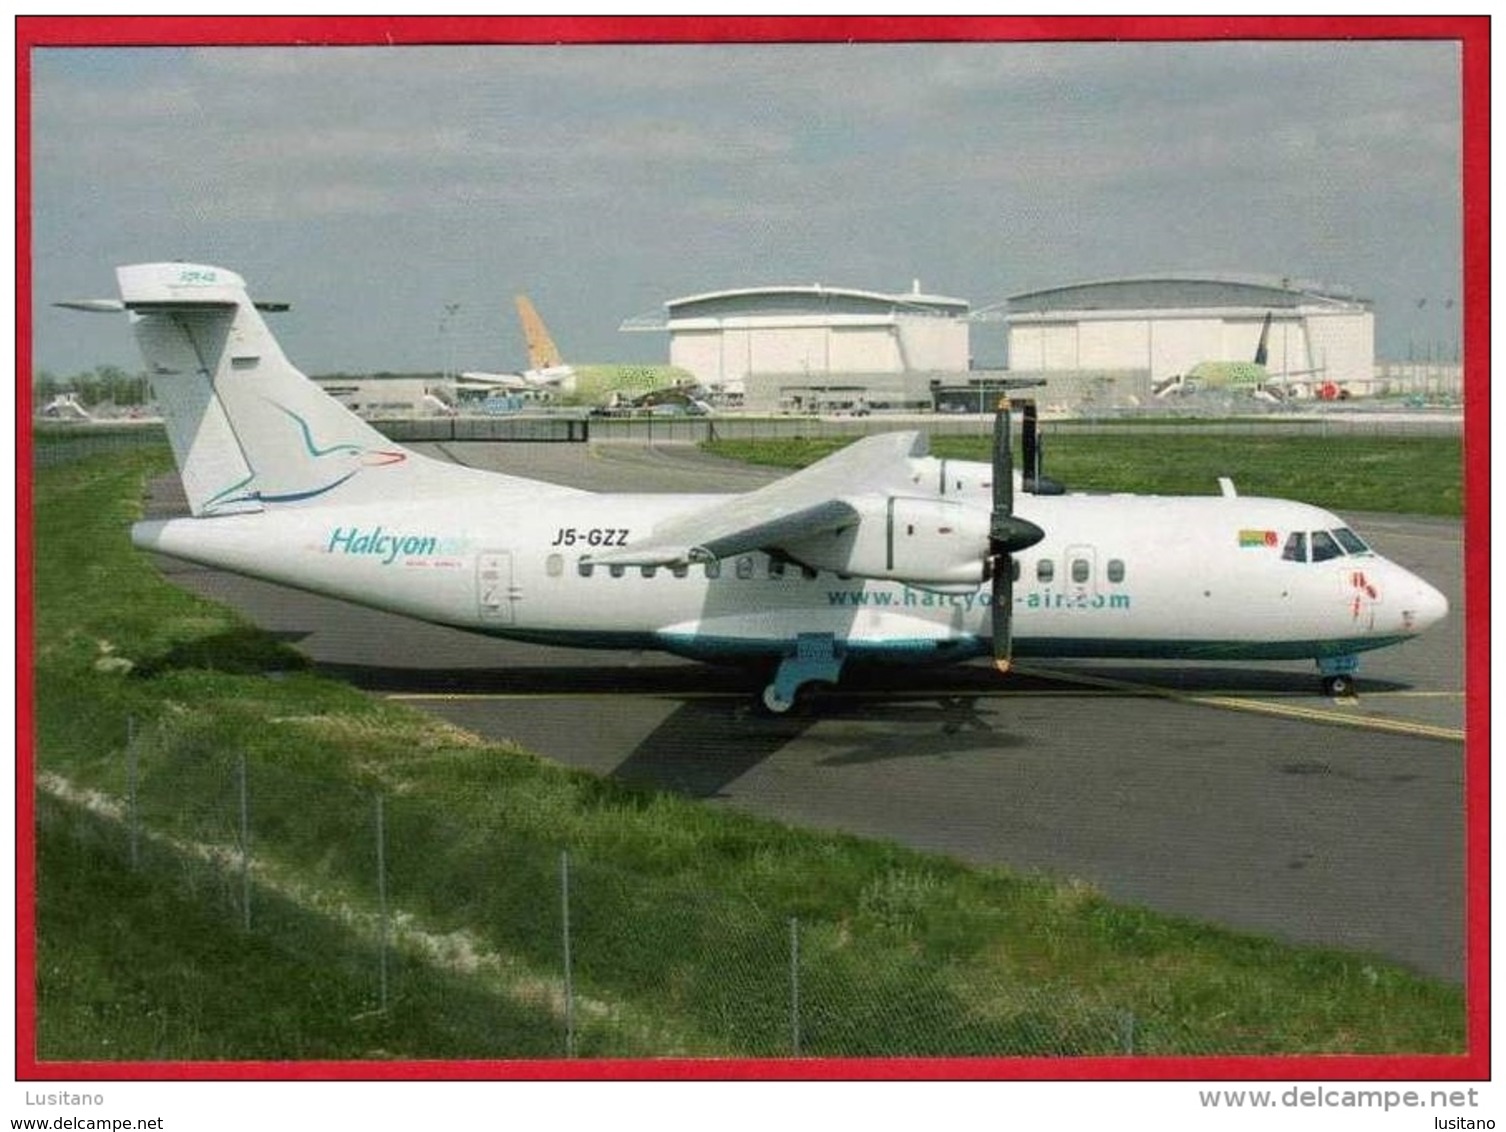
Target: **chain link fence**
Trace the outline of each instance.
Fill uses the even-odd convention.
[[[31,437],[32,461],[35,468],[47,468],[76,462],[101,455],[167,445],[167,438],[164,426],[154,422],[132,422],[115,425],[33,425]]]
[[[438,1022],[445,1040],[423,1056],[499,1058],[556,1057],[769,1057],[1055,1056],[1214,1052],[1196,1033],[1098,1001],[1078,988],[1007,973],[1008,964],[978,961],[974,944],[949,957],[917,941],[937,880],[925,872],[902,868],[868,883],[848,914],[804,913],[798,891],[777,902],[746,876],[757,861],[724,870],[728,883],[710,888],[665,866],[620,864],[598,839],[590,849],[517,835],[507,816],[519,802],[477,807],[476,787],[398,781],[357,788],[282,759],[221,751],[182,722],[130,727],[112,763],[38,773],[38,814],[42,827],[89,839],[137,883],[172,893],[244,946],[271,947],[350,991],[329,991],[336,1017],[358,1035],[373,1017],[399,1021],[413,1013]],[[299,998],[326,994],[317,984],[286,988]],[[978,924],[958,924],[956,937],[977,939]]]

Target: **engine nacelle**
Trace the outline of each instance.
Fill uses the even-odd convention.
[[[858,506],[859,518],[851,525],[826,534],[787,544],[784,548],[792,557],[811,567],[864,578],[889,579],[936,586],[976,586],[986,580],[989,549],[989,513],[978,507],[937,498],[879,497]]]

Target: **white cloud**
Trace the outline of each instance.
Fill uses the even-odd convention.
[[[857,286],[899,286],[918,273],[939,288],[982,302],[1031,286],[1123,271],[1206,265],[1319,275],[1367,291],[1440,291],[1458,277],[1459,111],[1456,49],[1447,43],[1263,43],[1192,44],[1002,44],[221,49],[42,53],[34,75],[35,240],[39,277],[108,277],[107,255],[249,255],[230,267],[288,272],[314,255],[362,282],[401,273],[379,326],[320,343],[309,312],[315,365],[420,366],[438,279],[473,288],[475,308],[494,309],[501,286],[553,287],[564,297],[550,322],[592,329],[583,349],[596,359],[653,344],[612,334],[618,319],[688,290],[806,277]],[[39,361],[49,354],[79,356],[77,334],[54,335],[50,323],[38,336]],[[1383,265],[1404,259],[1413,278],[1393,281]]]

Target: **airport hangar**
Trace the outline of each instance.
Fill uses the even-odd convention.
[[[1112,400],[1146,399],[1156,387],[1207,362],[1253,362],[1263,334],[1266,339],[1266,369],[1274,381],[1313,387],[1329,382],[1358,396],[1375,391],[1374,314],[1370,301],[1321,284],[1276,277],[1158,275],[1080,283],[1013,295],[1006,302],[1008,356],[1012,375],[1045,377],[1055,391],[1065,378],[1094,383]]]
[[[923,293],[918,281],[908,293],[891,294],[822,285],[757,287],[706,293],[668,300],[662,316],[628,320],[623,330],[669,330],[669,363],[684,369],[721,400],[756,411],[810,411],[873,408],[931,408],[931,380],[944,376],[954,379],[970,370],[968,304],[965,300]]]
[[[772,286],[720,291],[668,300],[662,316],[627,320],[622,330],[668,330],[670,363],[683,368],[724,399],[756,411],[811,411],[865,408],[936,408],[951,393],[966,407],[965,391],[1006,377],[1047,381],[1041,400],[1066,407],[1145,403],[1158,385],[1205,362],[1252,362],[1268,318],[1267,369],[1274,380],[1309,385],[1330,382],[1357,395],[1375,391],[1374,315],[1370,302],[1339,289],[1275,276],[1171,274],[1092,281],[1015,294],[997,306],[974,312],[965,300],[923,293],[917,281],[909,292],[892,294],[828,286]],[[1004,323],[1008,370],[972,370],[971,327]]]

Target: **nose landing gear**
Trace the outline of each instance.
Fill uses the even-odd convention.
[[[1322,678],[1322,689],[1325,696],[1336,699],[1354,698],[1354,681],[1351,675],[1345,674],[1330,675]]]
[[[1355,697],[1355,676],[1358,666],[1358,657],[1353,655],[1318,658],[1317,662],[1319,667],[1323,696],[1334,699],[1350,699]]]

